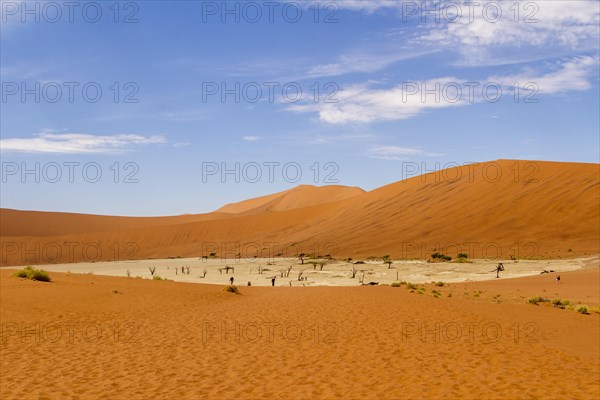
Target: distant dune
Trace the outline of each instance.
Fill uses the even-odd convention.
[[[283,211],[311,206],[354,197],[366,192],[358,187],[333,186],[318,187],[306,185],[302,185],[286,191],[226,205],[216,211],[221,213],[256,214],[267,212]]]
[[[499,160],[454,168],[415,177],[368,192],[356,188],[303,186],[284,192],[229,205],[209,214],[154,218],[133,218],[2,210],[1,219],[2,265],[36,264],[136,258],[197,257],[211,253],[231,257],[239,253],[243,256],[271,256],[280,252],[288,256],[300,252],[358,259],[370,256],[390,255],[395,258],[424,259],[435,250],[454,256],[459,252],[466,252],[472,257],[508,259],[512,255],[518,258],[558,258],[600,253],[600,166],[595,164]]]

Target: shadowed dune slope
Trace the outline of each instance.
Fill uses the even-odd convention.
[[[552,257],[557,258],[599,253],[600,249],[600,170],[598,164],[500,160],[454,168],[408,179],[368,192],[330,202],[297,208],[310,203],[299,194],[313,192],[303,187],[290,193],[228,209],[242,212],[231,216],[183,223],[96,232],[84,232],[35,238],[33,234],[2,235],[3,246],[12,245],[2,256],[2,265],[59,262],[90,261],[77,252],[68,260],[65,253],[53,259],[25,259],[23,248],[43,248],[49,244],[71,241],[84,244],[90,242],[102,249],[100,260],[114,260],[114,251],[109,251],[110,246],[134,244],[135,249],[127,253],[127,257],[142,259],[207,255],[211,252],[232,257],[238,252],[245,256],[268,256],[281,252],[289,256],[300,252],[359,258],[374,255],[390,255],[396,258],[426,258],[435,249],[454,256],[461,251],[475,257],[508,259],[510,254],[520,258]]]

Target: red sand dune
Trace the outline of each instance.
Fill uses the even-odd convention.
[[[245,214],[257,214],[267,212],[283,211],[288,210],[307,207],[330,202],[350,198],[365,193],[365,191],[356,187],[348,187],[335,185],[322,187],[318,187],[306,185],[301,185],[293,189],[236,203],[226,205],[215,212]]]
[[[430,286],[424,295],[409,292],[406,288],[380,287],[333,288],[329,287],[241,287],[241,296],[224,292],[221,286],[84,275],[53,273],[51,283],[27,281],[11,276],[11,271],[0,271],[0,314],[3,331],[0,343],[0,397],[4,399],[78,398],[135,399],[332,399],[598,399],[600,395],[600,314],[582,315],[574,311],[527,304],[526,297],[548,293],[564,299],[569,289],[583,297],[599,295],[598,268],[563,274],[565,284],[555,285],[549,276],[524,278],[533,282],[512,279],[435,287],[442,295],[434,299]],[[483,292],[478,298],[472,294],[476,289]],[[500,304],[491,300],[499,294]]]
[[[521,258],[558,258],[600,253],[600,166],[595,164],[500,160],[492,162],[454,168],[405,180],[365,193],[358,193],[359,189],[339,187],[329,188],[306,187],[225,207],[218,213],[190,216],[155,218],[134,218],[69,215],[63,218],[53,213],[20,212],[18,218],[11,218],[1,224],[2,265],[15,265],[58,262],[73,262],[90,260],[81,250],[71,253],[64,248],[64,243],[77,243],[80,249],[91,243],[102,251],[97,260],[136,258],[197,257],[214,251],[223,256],[223,247],[238,244],[243,256],[271,256],[279,252],[290,255],[302,252],[359,258],[373,255],[425,259],[435,248],[454,257],[460,250],[474,257],[509,259],[509,254]],[[15,211],[2,209],[2,215],[14,215]],[[311,199],[314,193],[327,193]],[[122,250],[131,242],[130,251]],[[257,253],[257,245],[264,250]]]

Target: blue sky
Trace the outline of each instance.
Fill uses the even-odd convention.
[[[288,189],[300,184],[340,184],[371,189],[406,178],[407,172],[501,158],[599,162],[599,42],[600,4],[596,1],[481,2],[471,8],[461,2],[339,1],[327,2],[241,2],[159,1],[109,2],[3,2],[0,45],[2,186],[0,204],[7,208],[127,215],[164,215],[209,212],[226,203]],[[221,175],[222,169],[235,170],[237,164],[240,172]]]

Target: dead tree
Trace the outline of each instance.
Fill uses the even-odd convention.
[[[353,280],[356,276],[357,271],[358,273],[358,269],[357,267],[353,265],[351,271],[351,277]]]
[[[152,276],[154,276],[156,269],[156,267],[148,267]]]
[[[306,254],[304,253],[302,253],[298,255],[298,258],[300,259],[302,266],[304,263],[304,259],[306,256]]]
[[[191,273],[191,269],[188,265],[188,267],[186,267],[186,273],[189,275]]]

